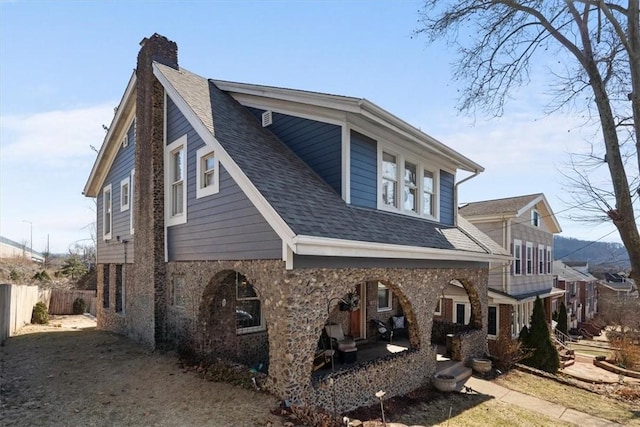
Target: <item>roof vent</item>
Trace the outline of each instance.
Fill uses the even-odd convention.
[[[269,110],[262,113],[262,126],[265,127],[266,127],[272,124],[273,122],[272,111]]]
[[[129,142],[129,140],[128,135],[125,135],[122,141],[122,147],[125,148],[128,146]]]

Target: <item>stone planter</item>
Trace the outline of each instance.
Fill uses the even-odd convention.
[[[480,358],[473,358],[472,361],[472,369],[482,375],[484,375],[491,371],[492,367],[492,362],[490,359]]]
[[[436,389],[443,392],[450,392],[455,390],[456,386],[456,380],[454,376],[448,375],[435,375],[433,378],[433,383]]]

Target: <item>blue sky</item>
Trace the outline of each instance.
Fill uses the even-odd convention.
[[[595,240],[614,230],[609,224],[584,226],[568,219],[564,179],[559,171],[568,160],[568,152],[584,152],[593,131],[580,128],[581,118],[568,115],[543,116],[544,74],[538,75],[527,88],[515,92],[504,117],[498,120],[458,115],[455,106],[459,87],[450,79],[455,56],[443,43],[427,46],[424,39],[411,37],[418,24],[419,1],[184,1],[180,2],[76,1],[0,1],[0,235],[19,242],[28,241],[32,222],[34,249],[45,250],[48,234],[52,252],[66,252],[74,242],[85,242],[90,236],[90,225],[95,219],[94,202],[81,194],[96,155],[91,146],[99,148],[105,135],[102,125],[109,125],[135,65],[140,40],[157,32],[178,43],[180,65],[196,73],[211,78],[286,87],[367,98],[484,166],[486,172],[462,185],[459,202],[507,197],[544,192],[563,229],[563,236]],[[615,232],[602,241],[620,241]]]

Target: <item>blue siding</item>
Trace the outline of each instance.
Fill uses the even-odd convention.
[[[454,214],[455,210],[454,204],[455,200],[454,195],[454,175],[442,170],[440,172],[440,222],[447,225],[454,225]]]
[[[376,209],[377,205],[377,145],[376,141],[353,131],[351,133],[350,174],[351,204],[356,206]]]
[[[187,134],[187,223],[168,227],[167,234],[169,261],[248,259],[280,259],[282,255],[282,245],[281,240],[220,163],[220,177],[219,193],[196,199],[197,184],[196,177],[197,150],[205,144],[173,102],[169,98],[167,108],[167,143],[171,143],[183,135]]]
[[[135,120],[127,131],[129,143],[127,147],[120,147],[97,198],[97,216],[96,226],[98,263],[124,263],[124,245],[117,241],[117,236],[129,242],[126,247],[127,253],[127,262],[133,262],[133,237],[130,233],[130,216],[133,205],[133,182],[130,181],[130,209],[121,213],[121,180],[131,176],[131,172],[135,166]],[[106,243],[103,238],[103,188],[110,184],[112,185],[112,240]]]
[[[293,151],[326,182],[339,194],[341,194],[342,179],[341,170],[341,128],[340,126],[273,112],[273,123],[267,128]],[[260,120],[263,110],[248,108],[254,116]]]

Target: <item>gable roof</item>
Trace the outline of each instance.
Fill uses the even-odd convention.
[[[566,282],[574,282],[579,281],[590,282],[594,282],[598,280],[597,278],[588,273],[584,273],[580,271],[575,269],[559,260],[555,260],[553,263],[553,274],[557,276],[558,280],[562,280]]]
[[[542,203],[542,207],[541,212],[542,218],[550,224],[550,232],[557,233],[561,232],[561,228],[543,193],[537,193],[535,194],[527,195],[498,199],[473,202],[467,203],[459,208],[459,213],[466,218],[478,220],[479,219],[504,219],[515,218],[520,216],[540,203]]]
[[[329,255],[476,261],[510,261],[510,254],[488,242],[488,238],[472,226],[448,226],[423,219],[381,211],[350,206],[303,161],[269,130],[262,127],[253,115],[227,92],[220,89],[214,82],[180,68],[176,69],[154,62],[154,74],[172,100],[204,142],[215,150],[220,162],[287,246],[288,250],[299,255]]]

